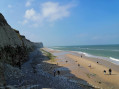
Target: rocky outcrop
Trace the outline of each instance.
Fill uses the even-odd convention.
[[[8,24],[3,15],[0,13],[0,24],[1,26],[8,25]]]
[[[39,43],[34,43],[34,45],[38,48],[43,48],[43,43],[41,42],[37,42]]]
[[[23,62],[27,60],[27,56],[29,51],[32,50],[33,50],[34,46],[34,43],[25,38],[25,36],[21,35],[20,35],[19,31],[12,28],[7,22],[2,14],[0,12],[0,62],[4,62],[15,66],[20,66]]]

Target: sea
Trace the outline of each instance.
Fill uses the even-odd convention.
[[[94,58],[103,59],[111,62],[117,65],[119,65],[119,44],[114,44],[116,45],[86,45],[72,46],[59,46],[49,47],[52,49],[57,50],[70,51],[74,51],[81,54],[84,54],[85,56]]]

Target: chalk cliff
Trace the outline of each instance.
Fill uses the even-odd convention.
[[[22,35],[20,35],[19,31],[12,28],[7,22],[2,14],[0,12],[0,61],[11,64],[11,65],[20,66],[23,62],[27,60],[28,54],[29,51],[33,50],[34,46],[36,46],[35,43],[31,42],[30,40],[26,39],[26,37]]]
[[[14,71],[14,68],[18,68],[21,69],[21,65],[29,59],[28,57],[29,53],[30,52],[34,50],[37,46],[41,48],[42,46],[43,48],[43,44],[41,43],[40,43],[36,45],[36,43],[34,43],[27,39],[26,38],[24,35],[20,35],[20,32],[17,30],[12,28],[7,22],[2,14],[0,12],[0,86],[6,85],[6,74],[8,74],[4,71],[7,69],[9,69],[8,71],[7,71],[10,76],[12,74],[9,74],[10,68],[12,70]],[[7,67],[7,66],[11,66],[12,67]]]

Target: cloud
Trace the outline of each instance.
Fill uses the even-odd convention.
[[[69,9],[74,5],[69,4],[65,5],[60,5],[59,3],[55,2],[44,2],[46,3],[42,3],[40,6],[40,9],[38,10],[33,9],[35,8],[27,9],[25,12],[24,19],[29,22],[33,22],[33,24],[38,25],[40,25],[46,22],[51,23],[64,18],[69,16],[70,14],[70,10]]]
[[[33,8],[29,10],[26,10],[24,18],[25,17],[26,19],[30,19],[31,18],[32,19],[35,15],[35,10]]]
[[[25,6],[27,7],[31,6],[31,1],[27,1]]]
[[[23,25],[28,23],[27,19],[26,21],[25,19],[22,23]]]
[[[12,5],[8,5],[8,8],[12,8]]]
[[[60,7],[59,3],[48,2],[46,3],[45,3],[41,5],[42,9],[41,12],[42,10],[42,15],[43,17],[48,19],[50,21],[54,21],[58,19],[63,19],[61,18],[69,16],[70,13],[68,9],[71,7],[69,5],[61,6]]]

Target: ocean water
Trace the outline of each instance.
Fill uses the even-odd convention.
[[[115,64],[119,65],[119,44],[117,45],[88,45],[74,46],[59,46],[55,47],[57,46],[53,47],[50,47],[50,48],[58,50],[71,51],[75,51],[81,53],[82,53],[86,56],[91,57],[95,57],[100,59],[104,59],[109,61]]]

